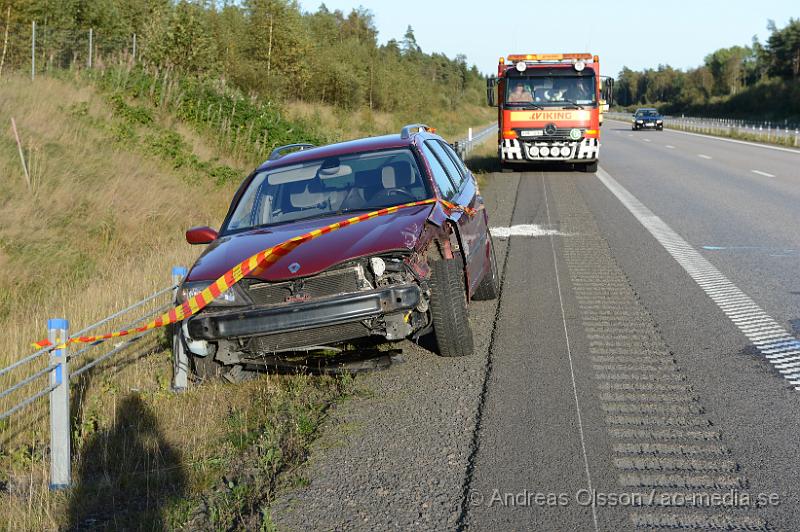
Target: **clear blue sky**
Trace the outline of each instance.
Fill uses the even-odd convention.
[[[700,65],[706,54],[723,47],[749,44],[755,34],[763,42],[768,34],[767,21],[772,18],[780,28],[792,17],[800,19],[800,1],[796,0],[691,0],[663,0],[659,2],[628,0],[607,0],[603,2],[587,0],[559,1],[497,0],[326,0],[325,4],[331,10],[339,9],[348,12],[361,4],[373,13],[381,44],[392,38],[400,40],[409,24],[413,27],[418,44],[427,52],[440,52],[452,57],[461,52],[484,73],[495,72],[498,57],[513,53],[589,51],[600,56],[603,74],[616,76],[623,65],[637,70],[664,64],[683,69]],[[322,0],[299,0],[304,11],[316,11]]]

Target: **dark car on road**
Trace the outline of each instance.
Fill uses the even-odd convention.
[[[440,356],[463,356],[473,353],[473,341],[467,310],[470,299],[494,299],[498,292],[498,275],[486,212],[475,178],[449,145],[425,125],[412,125],[393,135],[363,139],[323,146],[293,145],[278,149],[242,183],[218,232],[208,227],[195,227],[185,233],[189,244],[208,244],[178,290],[178,303],[188,300],[241,261],[265,249],[318,228],[382,208],[424,200],[433,201],[347,226],[304,243],[262,270],[255,271],[174,330],[174,348],[185,350],[196,373],[201,376],[257,367],[283,353],[324,349],[366,338],[394,341],[433,333]]]
[[[663,117],[655,108],[642,108],[637,109],[632,119],[632,130],[647,129],[663,130]]]

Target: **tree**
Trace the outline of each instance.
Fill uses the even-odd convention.
[[[769,21],[768,28],[771,32],[765,48],[768,64],[768,74],[785,79],[797,79],[800,75],[800,19],[791,19],[784,29],[778,29],[773,21]]]

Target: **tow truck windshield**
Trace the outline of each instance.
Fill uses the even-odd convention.
[[[579,107],[596,104],[595,77],[587,74],[582,76],[517,76],[509,78],[506,84],[505,103],[508,107],[532,107],[561,106],[567,105]]]

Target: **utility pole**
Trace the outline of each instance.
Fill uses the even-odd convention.
[[[36,30],[36,23],[35,19],[32,23],[32,29],[31,52],[31,79],[34,80],[35,78],[35,52]]]

